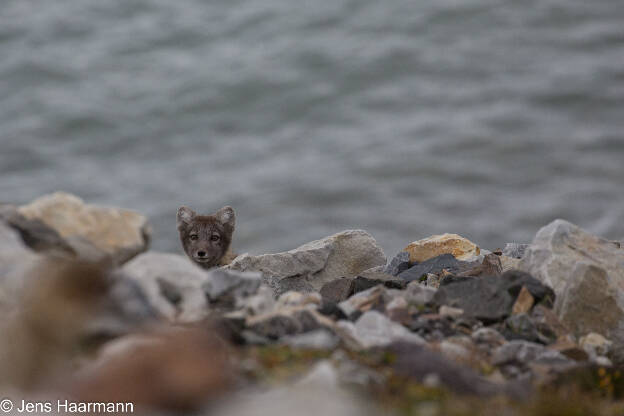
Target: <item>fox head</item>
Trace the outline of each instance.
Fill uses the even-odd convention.
[[[211,215],[198,215],[191,209],[185,206],[181,206],[177,212],[177,226],[184,251],[190,259],[202,268],[209,268],[218,266],[230,247],[232,237],[235,226],[235,213],[232,207],[226,206],[220,209],[215,213]]]

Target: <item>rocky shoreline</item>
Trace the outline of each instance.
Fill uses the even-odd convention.
[[[544,226],[530,244],[511,244],[489,251],[456,234],[432,236],[406,244],[404,251],[387,258],[372,236],[363,230],[344,231],[283,253],[238,256],[230,265],[205,272],[182,255],[148,251],[151,231],[146,217],[124,209],[92,206],[71,195],[56,192],[20,207],[0,205],[0,306],[5,334],[15,334],[13,341],[0,344],[0,385],[15,396],[44,397],[64,394],[79,400],[132,400],[142,412],[237,415],[256,414],[407,414],[560,414],[620,414],[624,409],[621,366],[624,361],[624,250],[620,242],[604,240],[560,219]]]

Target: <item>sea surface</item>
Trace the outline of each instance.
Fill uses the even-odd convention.
[[[231,204],[238,214],[234,245],[238,252],[260,253],[286,250],[346,228],[367,229],[391,256],[410,242],[437,233],[456,232],[491,250],[510,242],[529,242],[541,226],[561,217],[609,239],[624,239],[624,5],[621,0],[452,0],[414,1],[174,0],[2,0],[0,10],[0,201],[20,204],[57,189],[75,193],[89,202],[130,208],[150,216],[154,229],[153,249],[180,252],[175,225],[176,208],[183,203],[203,213]]]

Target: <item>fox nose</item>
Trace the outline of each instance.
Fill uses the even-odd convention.
[[[206,257],[207,253],[204,251],[198,251],[197,254],[198,257]]]

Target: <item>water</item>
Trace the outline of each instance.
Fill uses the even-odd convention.
[[[231,203],[238,215],[234,246],[240,252],[259,253],[284,250],[347,228],[368,229],[390,256],[411,241],[436,233],[457,232],[490,249],[510,241],[527,242],[544,224],[560,216],[607,238],[624,238],[624,10],[621,0],[439,0],[428,2],[355,0],[326,2],[298,2],[290,0],[150,0],[66,1],[3,0],[0,10],[0,201],[22,203],[48,192],[65,189],[95,203],[133,208],[149,216],[155,228],[154,249],[180,251],[175,229],[175,211],[181,203],[206,212]]]

